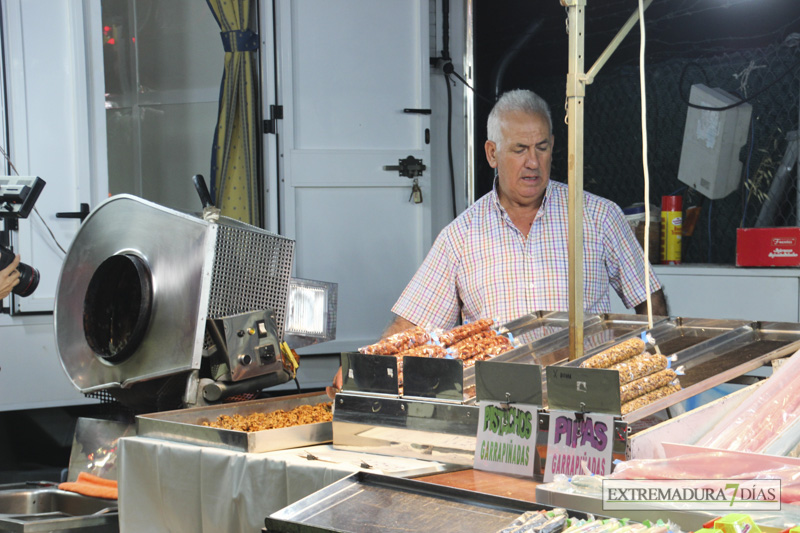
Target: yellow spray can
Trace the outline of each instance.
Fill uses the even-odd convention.
[[[660,258],[662,264],[681,264],[682,226],[682,196],[662,196],[661,219],[661,253]]]

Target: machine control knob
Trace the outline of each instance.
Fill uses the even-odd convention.
[[[252,361],[252,357],[248,354],[242,354],[237,357],[240,364],[244,366],[250,365]]]

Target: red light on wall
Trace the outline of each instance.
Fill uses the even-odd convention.
[[[115,39],[114,38],[110,38],[107,40],[107,44],[112,45],[116,44],[115,43]]]

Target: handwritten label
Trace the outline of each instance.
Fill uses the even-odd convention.
[[[594,413],[586,413],[579,417],[575,412],[551,410],[548,431],[548,444],[544,480],[546,482],[552,481],[556,474],[563,474],[569,477],[588,472],[600,475],[608,475],[611,471],[612,449],[611,436],[614,420],[614,416]]]
[[[479,401],[480,410],[474,462],[475,469],[504,473],[508,473],[532,477],[534,468],[535,448],[537,425],[537,406],[525,404],[512,404],[508,405],[492,401]]]

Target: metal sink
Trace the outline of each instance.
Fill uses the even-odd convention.
[[[86,496],[68,491],[59,490],[57,484],[48,482],[6,484],[0,485],[0,531],[19,532],[56,532],[74,530],[88,531],[96,533],[105,532],[119,532],[117,501]]]

